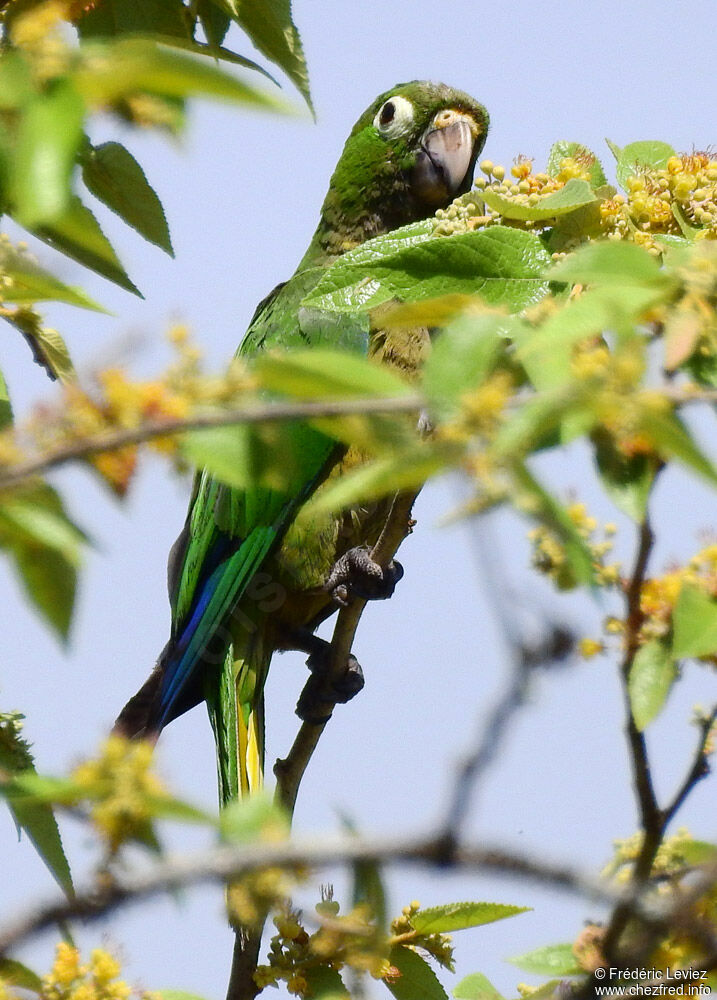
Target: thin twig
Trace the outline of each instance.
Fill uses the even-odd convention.
[[[413,394],[399,397],[379,398],[375,397],[339,400],[316,400],[296,402],[276,402],[201,413],[185,418],[164,418],[147,422],[137,427],[108,431],[90,438],[83,439],[6,467],[0,474],[0,489],[12,487],[34,476],[41,475],[70,462],[85,459],[103,452],[117,450],[158,438],[191,431],[237,424],[251,424],[294,419],[306,419],[368,413],[402,413],[419,411],[425,404],[420,396]]]
[[[705,750],[717,717],[717,705],[715,705],[709,714],[700,723],[700,735],[693,759],[693,763],[682,784],[676,793],[672,801],[663,811],[663,820],[666,827],[681,807],[685,800],[697,783],[710,773],[710,767]]]
[[[326,701],[316,708],[324,720],[318,723],[303,722],[286,758],[277,761],[274,768],[277,781],[276,797],[291,814],[294,809],[300,783],[315,749],[335,706],[329,694],[333,682],[341,679],[345,673],[347,660],[352,648],[357,628],[367,600],[355,596],[349,605],[340,609],[332,638],[330,663],[326,678]],[[418,491],[396,494],[381,534],[371,552],[372,559],[385,568],[411,529],[411,511]]]

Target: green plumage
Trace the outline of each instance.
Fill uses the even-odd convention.
[[[263,488],[241,491],[219,484],[206,472],[198,473],[185,527],[173,549],[169,566],[172,634],[149,681],[122,711],[117,726],[129,735],[155,732],[202,698],[207,701],[216,737],[222,803],[252,789],[260,781],[263,761],[263,687],[273,651],[284,648],[303,648],[295,636],[311,633],[335,608],[322,586],[336,560],[351,547],[376,541],[386,513],[382,506],[295,524],[295,515],[303,503],[327,478],[362,459],[305,423],[282,424],[283,443],[293,458],[287,486],[280,491]],[[430,345],[427,331],[372,332],[370,343],[361,324],[330,321],[302,310],[301,303],[336,257],[368,239],[427,216],[470,186],[474,164],[489,126],[485,109],[465,94],[439,84],[416,82],[398,86],[378,98],[353,127],[331,181],[317,230],[295,274],[260,304],[239,349],[240,355],[268,349],[329,347],[370,354],[405,371],[413,371]]]

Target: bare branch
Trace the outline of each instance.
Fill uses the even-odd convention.
[[[316,400],[296,402],[274,402],[201,413],[185,418],[165,418],[147,422],[136,428],[123,428],[73,442],[7,467],[0,472],[0,490],[12,487],[32,477],[45,474],[53,469],[73,461],[82,460],[104,452],[117,450],[158,438],[191,431],[237,424],[251,424],[293,419],[306,419],[357,414],[418,412],[426,404],[418,394],[392,398],[354,398],[335,401],[329,400]]]
[[[446,861],[442,841],[435,839],[340,837],[235,846],[221,845],[207,851],[166,858],[148,870],[118,876],[111,882],[80,889],[72,899],[61,899],[41,905],[0,929],[0,956],[59,922],[78,918],[86,922],[95,921],[123,906],[187,886],[230,879],[261,868],[277,866],[302,866],[321,867],[364,860],[445,867]],[[450,856],[449,867],[471,871],[489,870],[499,874],[527,879],[606,903],[614,903],[617,897],[600,883],[569,866],[541,861],[497,847],[460,847]]]

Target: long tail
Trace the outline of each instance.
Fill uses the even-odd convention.
[[[263,786],[264,766],[264,699],[263,690],[272,652],[266,645],[264,629],[249,630],[235,629],[232,645],[227,653],[220,674],[207,677],[204,693],[215,738],[220,802],[222,806],[258,791]]]

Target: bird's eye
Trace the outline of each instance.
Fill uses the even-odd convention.
[[[376,114],[374,121],[374,126],[384,137],[394,138],[408,131],[413,123],[414,115],[414,108],[412,103],[404,97],[396,95],[384,102]]]
[[[395,104],[391,101],[387,101],[380,110],[379,117],[379,122],[382,127],[388,126],[395,116]]]

